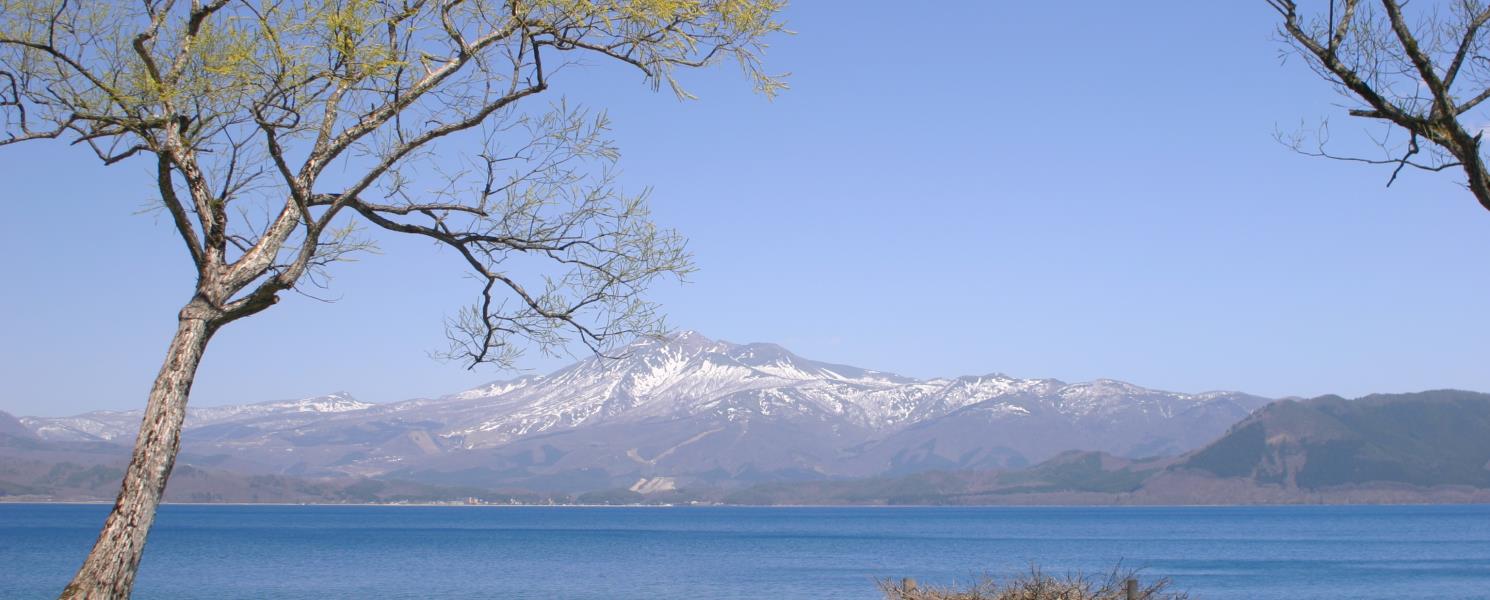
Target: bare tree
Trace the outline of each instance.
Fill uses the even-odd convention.
[[[63,594],[63,598],[128,598],[150,526],[177,454],[189,391],[204,349],[219,328],[275,305],[281,294],[317,283],[325,267],[371,245],[363,228],[420,236],[447,247],[477,275],[477,300],[450,322],[451,357],[510,365],[524,346],[550,352],[576,342],[605,355],[635,337],[663,331],[657,307],[642,294],[651,283],[691,268],[681,237],[651,224],[643,197],[618,192],[610,168],[617,151],[604,137],[605,119],[557,102],[542,110],[519,110],[579,59],[623,64],[685,96],[672,74],[732,57],[766,95],[783,86],[758,63],[766,36],[781,31],[779,0],[150,0],[127,3],[68,0],[0,0],[0,145],[53,138],[88,145],[106,165],[133,159],[152,163],[160,210],[169,217],[197,273],[153,388],[120,493],[91,553]],[[312,360],[288,347],[282,360]]]
[[[1325,150],[1326,133],[1312,149],[1305,145],[1305,136],[1294,136],[1287,140],[1295,149],[1310,155],[1392,166],[1388,186],[1405,167],[1437,172],[1456,168],[1465,175],[1465,185],[1485,209],[1490,210],[1490,179],[1481,152],[1481,137],[1490,120],[1482,106],[1490,94],[1490,47],[1484,27],[1490,19],[1490,5],[1479,0],[1412,3],[1400,0],[1325,0],[1312,15],[1301,15],[1294,0],[1266,0],[1283,17],[1279,33],[1313,70],[1358,105],[1348,114],[1381,122],[1387,131],[1375,137],[1383,152],[1379,157],[1338,155]]]

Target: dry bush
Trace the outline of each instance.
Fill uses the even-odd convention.
[[[1116,569],[1104,577],[1087,576],[1079,573],[1060,576],[1047,575],[1035,566],[1029,572],[1021,575],[1002,579],[986,576],[968,588],[907,585],[907,582],[886,579],[876,582],[887,600],[1127,600],[1125,581],[1131,578],[1137,579],[1137,571]],[[1167,577],[1145,583],[1140,580],[1136,598],[1143,600],[1187,600],[1189,594],[1169,590],[1171,582]]]

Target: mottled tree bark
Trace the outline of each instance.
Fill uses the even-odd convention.
[[[152,387],[138,437],[115,504],[85,562],[61,595],[64,600],[125,599],[129,597],[148,533],[169,478],[179,446],[189,392],[206,345],[219,324],[214,313],[205,302],[194,300],[180,312],[178,327],[161,368]]]

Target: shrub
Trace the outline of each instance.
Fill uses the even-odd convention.
[[[878,585],[887,600],[1127,600],[1126,580],[1137,579],[1136,571],[1116,569],[1104,577],[1093,577],[1077,573],[1060,576],[1047,575],[1035,566],[1027,574],[1002,579],[986,576],[969,587],[951,587],[919,586],[908,580],[878,580]],[[1187,600],[1189,594],[1169,590],[1171,582],[1167,577],[1145,583],[1140,580],[1135,597],[1139,600]]]

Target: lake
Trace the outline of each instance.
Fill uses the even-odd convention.
[[[1411,598],[1462,599],[1490,597],[1490,506],[1091,507],[906,507],[756,508],[734,507],[495,507],[171,505],[162,508],[142,564],[135,595],[137,599],[236,598],[438,598],[733,599],[762,598],[873,599],[875,577],[913,577],[926,582],[968,581],[979,574],[1012,575],[1038,562],[1047,572],[1104,572],[1119,561],[1153,576],[1168,576],[1196,598],[1218,600]],[[0,598],[50,598],[60,591],[89,548],[109,507],[101,505],[0,504]]]

